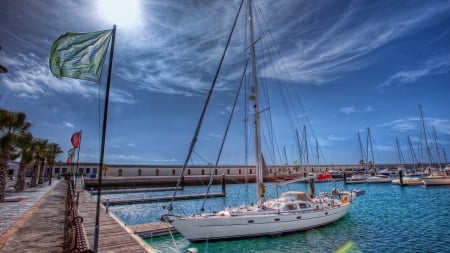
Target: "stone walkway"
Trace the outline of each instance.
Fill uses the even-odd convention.
[[[62,180],[53,180],[52,185],[48,187],[48,182],[33,188],[28,188],[22,193],[14,193],[13,183],[15,182],[8,180],[7,188],[8,192],[5,203],[0,203],[0,252],[10,253],[23,253],[34,252],[38,253],[57,252],[63,252],[64,240],[65,205],[66,201],[67,187],[66,181]],[[112,215],[105,213],[105,209],[102,206],[100,218],[100,235],[98,252],[112,253],[117,252],[154,252],[152,248],[146,244],[143,240],[126,227],[122,225],[120,221]],[[93,248],[95,221],[96,201],[86,192],[80,192],[79,207],[79,213],[83,218],[83,225],[88,241],[90,250]]]
[[[65,207],[66,184],[58,180],[53,180],[52,185],[48,186],[48,182],[33,188],[27,188],[23,193],[14,193],[13,183],[15,182],[8,180],[6,201],[0,204],[0,252],[62,252],[64,240],[64,217]]]

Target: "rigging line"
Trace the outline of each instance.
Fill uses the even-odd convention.
[[[233,105],[227,124],[224,135],[222,139],[221,145],[219,151],[216,161],[214,165],[214,171],[215,171],[218,165],[223,149],[228,133],[235,110],[236,106],[242,86],[247,69],[249,59],[248,59],[245,64],[243,73],[240,84],[236,93],[235,99]],[[204,206],[206,202],[207,196],[209,194],[211,186],[213,182],[214,175],[211,172],[210,180],[208,184],[207,190],[200,210],[204,212]]]
[[[242,0],[239,9],[237,13],[230,33],[225,47],[217,69],[207,97],[201,114],[198,123],[192,140],[190,145],[189,150],[179,177],[177,181],[177,184],[168,209],[169,213],[173,208],[173,202],[177,193],[179,185],[181,184],[181,178],[184,174],[187,164],[190,159],[191,155],[196,143],[201,127],[205,113],[207,108],[219,74],[229,45],[240,13],[243,4],[243,0]]]
[[[285,98],[283,101],[287,109],[286,112],[291,120],[289,122],[294,130],[296,128],[293,120],[291,119],[294,119],[293,115],[299,114],[295,112],[295,107],[293,103],[293,99],[289,92],[287,92],[284,88],[282,91],[280,87],[279,91],[281,95]],[[312,128],[311,123],[308,118],[305,110],[299,98],[298,93],[294,93],[297,94],[297,99],[300,103],[302,110],[306,117],[305,117],[312,134],[315,138],[317,141],[317,138]],[[284,67],[282,72],[281,68],[277,65],[279,74],[281,75],[285,75],[287,76],[286,80],[291,80],[292,83],[292,79],[287,71],[287,68],[284,62],[284,61],[281,62]],[[268,41],[273,42],[274,41],[272,33],[270,29],[262,29],[263,31],[268,30],[267,37],[271,38]],[[267,23],[261,10],[259,9],[258,8],[261,19],[261,20]],[[324,162],[326,163],[325,157],[323,153],[322,149],[319,145],[319,152],[323,158]],[[277,48],[277,46],[272,43],[273,48]],[[291,107],[287,106],[287,100],[291,106]],[[276,53],[279,52],[276,50],[272,50]],[[289,108],[293,108],[290,111]],[[266,27],[268,27],[267,24]],[[295,87],[294,88],[296,91]]]

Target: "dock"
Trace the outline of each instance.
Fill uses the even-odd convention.
[[[178,195],[174,197],[172,196],[164,196],[152,197],[133,199],[125,199],[111,200],[107,200],[102,202],[104,206],[121,205],[138,204],[165,201],[169,201],[173,199],[176,200],[185,200],[194,199],[211,198],[224,197],[227,195],[224,193],[211,193],[207,194],[198,194]]]
[[[106,190],[102,190],[102,194],[117,194],[136,193],[149,192],[168,191],[175,191],[177,188],[175,187],[161,187],[159,188],[136,188],[126,189]],[[93,195],[97,195],[98,193],[98,191],[90,191],[90,194]],[[178,186],[178,190],[183,190],[183,188]]]
[[[155,222],[151,223],[141,224],[129,226],[129,229],[135,234],[140,236],[140,237],[145,239],[150,238],[178,233],[178,232],[173,226],[166,222]]]

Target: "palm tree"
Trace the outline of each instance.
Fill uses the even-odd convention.
[[[26,165],[32,162],[33,160],[33,138],[32,134],[27,132],[23,134],[18,137],[16,145],[19,149],[19,155],[21,158],[21,160],[19,164],[18,176],[16,182],[15,189],[16,187],[16,192],[20,192],[24,191],[25,185],[25,175]]]
[[[44,179],[45,167],[46,159],[48,148],[48,140],[43,139],[39,139],[37,143],[38,143],[38,147],[36,155],[36,159],[39,164],[39,171],[38,184],[42,184],[44,183]]]
[[[2,109],[0,109],[0,171],[0,202],[4,202],[4,200],[6,193],[6,174],[8,167],[8,162],[14,149],[15,141],[16,143],[17,136],[26,132],[31,125],[31,123],[26,120],[26,114],[22,112],[12,112]]]
[[[53,168],[56,156],[61,153],[63,152],[59,145],[56,143],[49,143],[47,146],[47,161],[49,165],[50,169],[50,172],[53,171]],[[49,176],[48,174],[48,171],[46,171],[46,178],[52,177],[51,172]],[[51,182],[51,179],[50,180]]]
[[[31,175],[30,187],[36,187],[38,181],[39,165],[44,161],[45,163],[45,158],[44,154],[45,148],[47,144],[47,140],[37,138],[35,139],[34,139],[31,146],[32,146],[33,158],[34,160]]]

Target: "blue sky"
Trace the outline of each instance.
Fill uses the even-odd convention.
[[[117,24],[105,154],[105,162],[113,164],[183,164],[195,128],[239,5],[237,0],[217,1],[117,1],[79,1],[53,0],[43,1],[21,0],[3,0],[0,9],[0,63],[10,71],[0,75],[0,107],[13,111],[25,111],[31,123],[34,136],[58,143],[66,151],[56,159],[65,161],[72,133],[83,129],[80,160],[86,162],[98,162],[99,157],[106,63],[101,84],[67,78],[57,79],[51,75],[48,65],[50,48],[54,40],[66,32],[86,32],[110,29]],[[317,140],[323,155],[319,163],[354,164],[361,159],[357,134],[359,130],[365,146],[367,127],[371,130],[376,163],[398,163],[395,137],[399,140],[405,159],[409,161],[407,136],[410,136],[418,157],[421,144],[418,103],[423,106],[427,128],[434,125],[440,149],[450,153],[450,1],[280,1],[256,0],[255,21],[262,21],[257,30],[266,32],[258,35],[257,50],[266,47],[274,49],[271,54],[256,53],[264,57],[258,68],[261,83],[269,83],[275,87],[269,91],[271,104],[266,107],[272,118],[279,156],[273,162],[285,164],[284,148],[289,164],[299,160],[295,128],[302,134],[302,126],[306,124],[311,145]],[[207,113],[192,160],[193,164],[214,163],[236,88],[242,74],[243,53],[249,42],[241,39],[247,34],[242,30],[236,30]],[[238,105],[236,113],[238,119],[233,121],[221,160],[226,164],[243,164],[245,160],[241,121],[246,107]],[[290,104],[292,99],[291,121],[281,122],[283,104]],[[287,88],[288,97],[276,98],[280,87]],[[435,146],[432,131],[427,131],[429,142]],[[238,26],[244,23],[241,17]]]

